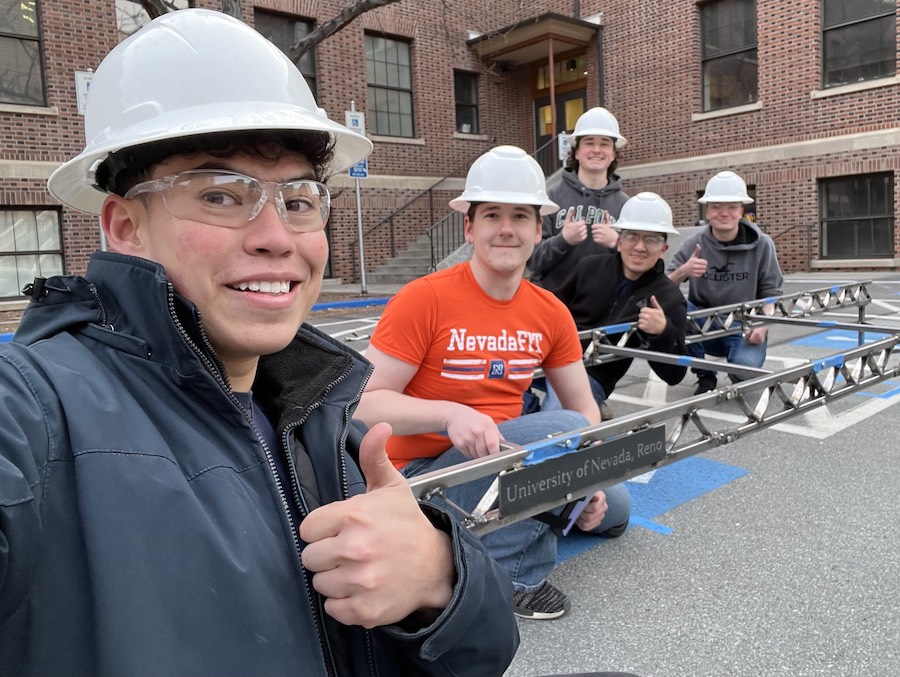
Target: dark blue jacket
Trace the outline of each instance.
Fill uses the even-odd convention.
[[[238,676],[319,675],[502,675],[518,644],[508,575],[489,559],[474,537],[441,513],[429,512],[430,519],[453,536],[458,577],[452,602],[431,627],[393,626],[369,630],[341,625],[326,615],[300,559],[301,545],[287,508],[290,501],[305,515],[305,492],[293,481],[284,487],[275,478],[272,454],[309,453],[323,504],[365,491],[364,479],[348,453],[349,422],[371,367],[355,353],[306,326],[286,350],[261,360],[254,391],[272,417],[282,449],[268,450],[228,386],[220,362],[205,339],[195,308],[174,294],[160,266],[144,260],[112,254],[96,254],[85,277],[49,278],[43,295],[28,307],[15,340],[0,351],[0,675],[167,675]]]

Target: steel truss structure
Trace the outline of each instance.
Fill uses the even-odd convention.
[[[409,479],[415,496],[426,499],[442,494],[447,487],[490,476],[496,477],[474,511],[459,509],[461,521],[473,532],[484,533],[569,503],[602,488],[739,439],[900,374],[896,348],[900,340],[900,330],[865,324],[865,310],[871,299],[865,282],[844,286],[834,286],[689,313],[689,343],[727,334],[743,332],[762,324],[786,325],[804,330],[841,329],[858,333],[858,346],[775,372],[626,347],[629,338],[639,334],[635,323],[604,326],[580,334],[590,340],[583,359],[589,365],[617,359],[630,358],[707,367],[741,376],[746,379],[713,391],[658,406],[580,430],[563,432],[549,439],[523,446],[510,445],[498,454]],[[815,320],[812,315],[854,307],[858,308],[858,323]],[[710,415],[712,409],[724,407],[735,410],[739,423],[731,423]]]

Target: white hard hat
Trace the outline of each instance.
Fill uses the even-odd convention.
[[[604,107],[594,107],[582,114],[576,122],[575,128],[571,136],[575,139],[586,136],[602,136],[611,138],[615,140],[615,147],[619,149],[623,148],[627,142],[626,138],[620,134],[618,121],[615,116]]]
[[[619,217],[613,227],[618,230],[634,230],[672,234],[679,234],[672,224],[673,219],[671,209],[667,202],[657,194],[650,192],[641,192],[627,200],[621,210]]]
[[[324,110],[318,107],[299,69],[281,51],[250,26],[223,13],[202,9],[185,9],[161,15],[115,47],[100,63],[92,80],[85,113],[86,146],[82,153],[55,170],[48,181],[49,192],[63,203],[89,213],[99,214],[107,193],[93,183],[95,170],[110,154],[121,149],[159,141],[206,134],[251,130],[328,132],[334,141],[334,156],[324,170],[329,174],[345,169],[368,156],[373,144],[365,137],[327,118]]]
[[[711,202],[725,202],[749,204],[755,202],[747,193],[746,185],[743,179],[732,171],[722,171],[711,178],[707,183],[704,195],[698,199],[698,203],[705,204]]]
[[[482,155],[473,163],[468,172],[464,192],[449,203],[454,210],[465,213],[469,210],[471,203],[492,202],[535,206],[540,207],[540,215],[547,215],[559,211],[559,206],[547,197],[545,176],[537,161],[520,148],[508,145],[502,145],[494,148]]]

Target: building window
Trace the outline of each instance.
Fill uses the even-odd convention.
[[[0,298],[6,299],[22,297],[21,289],[39,276],[44,277],[62,274],[63,270],[61,238],[60,213],[55,210],[37,209],[1,209],[0,214]]]
[[[138,0],[115,0],[119,41],[123,40],[131,35],[144,25],[150,21],[150,16]],[[167,7],[170,12],[190,7],[190,0],[163,0],[163,5]]]
[[[41,46],[39,24],[36,0],[0,0],[0,102],[16,104],[42,106],[46,104],[41,57]]]
[[[298,20],[292,17],[258,10],[254,10],[254,28],[288,55],[295,44],[311,32],[313,27],[312,22]],[[300,71],[309,85],[314,97],[317,97],[314,53],[312,49],[302,55],[297,65]]]
[[[702,50],[702,86],[703,108],[705,112],[743,105],[756,102],[758,93],[757,34],[755,0],[717,0],[700,5]]]
[[[404,137],[414,137],[412,102],[412,86],[410,56],[410,44],[378,36],[365,35],[366,58],[368,130],[371,134],[378,135]]]
[[[474,74],[455,70],[454,75],[455,105],[456,113],[456,130],[461,133],[470,134],[479,134],[478,97],[478,77]]]
[[[896,73],[896,0],[823,0],[823,84],[824,88],[892,76]]]
[[[820,255],[822,259],[873,258],[893,256],[894,225],[894,199],[893,174],[883,173],[820,180]]]

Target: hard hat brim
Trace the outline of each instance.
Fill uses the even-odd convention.
[[[541,200],[537,199],[533,202],[523,202],[521,195],[517,194],[497,193],[484,192],[476,196],[467,195],[464,193],[458,197],[450,200],[449,204],[451,208],[459,212],[466,213],[469,211],[472,202],[479,203],[525,204],[539,208],[539,212],[541,216],[546,216],[556,212],[561,208],[556,203],[549,200]]]
[[[136,125],[126,135],[118,131],[115,141],[92,140],[81,154],[63,164],[52,173],[48,181],[48,191],[60,202],[86,213],[99,215],[108,193],[93,184],[94,170],[109,154],[124,148],[160,141],[225,132],[282,131],[286,134],[301,134],[305,132],[328,132],[334,141],[334,152],[332,160],[325,168],[329,176],[348,168],[368,156],[374,146],[369,139],[327,118],[296,107],[286,108],[283,103],[269,104],[260,102],[251,104],[238,104],[226,111],[221,104],[215,104],[207,112],[201,107],[188,117],[183,109],[176,115],[161,115]]]
[[[672,234],[680,234],[674,227],[668,225],[636,222],[628,222],[619,220],[613,224],[613,228],[618,231],[623,230],[631,230]]]

